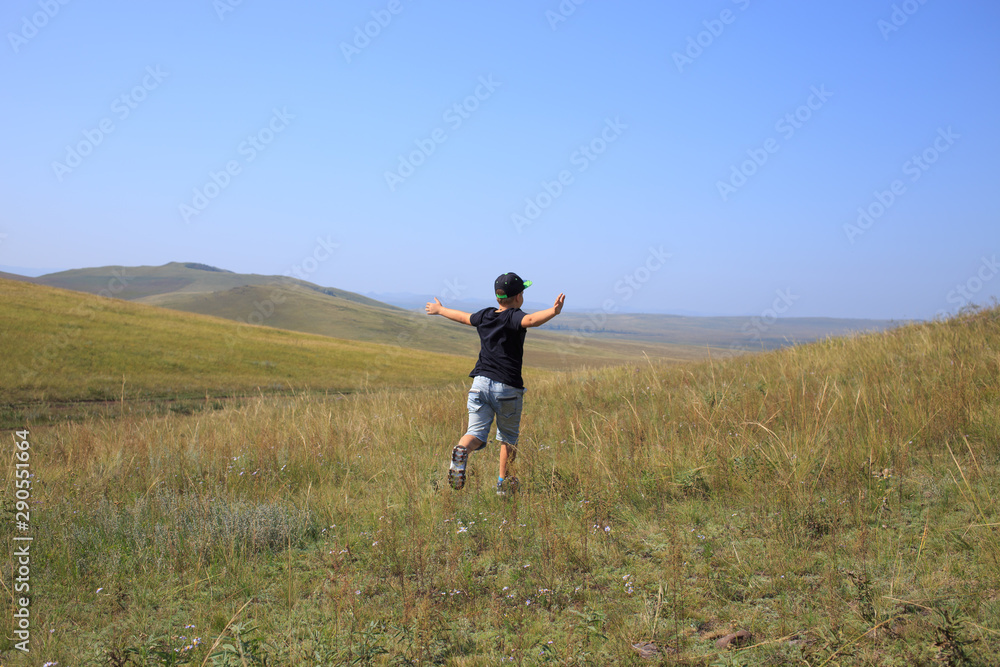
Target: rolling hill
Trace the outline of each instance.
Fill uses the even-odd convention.
[[[143,266],[135,267],[111,266],[69,270],[45,275],[31,280],[39,284],[79,291],[108,295],[127,300],[136,300],[171,293],[213,293],[246,286],[296,286],[329,296],[371,306],[401,310],[352,292],[319,286],[306,281],[287,276],[240,274],[199,263],[172,262],[159,267]]]
[[[397,346],[359,342],[256,326],[235,327],[233,323],[219,318],[171,310],[18,281],[0,280],[0,354],[5,361],[0,367],[0,402],[111,400],[134,398],[221,396],[250,392],[295,390],[352,392],[362,388],[435,386],[461,380],[471,366],[468,357],[417,351]]]
[[[238,334],[255,325],[358,341],[382,343],[427,351],[475,357],[478,352],[478,338],[472,329],[435,317],[385,304],[355,293],[320,286],[290,277],[238,274],[197,263],[172,263],[159,267],[134,267],[112,266],[66,271],[43,276],[30,281],[50,286],[119,298],[181,311],[216,316],[237,322],[230,328]],[[677,345],[664,336],[661,340],[617,340],[590,335],[571,337],[538,329],[529,336],[525,351],[525,364],[551,369],[606,365],[645,359],[684,360],[705,357],[705,346],[697,343]]]

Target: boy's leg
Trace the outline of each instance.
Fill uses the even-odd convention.
[[[494,413],[487,401],[482,398],[481,391],[488,387],[488,379],[476,377],[468,396],[469,425],[466,433],[452,451],[451,463],[448,475],[450,484],[454,489],[458,490],[464,487],[466,465],[469,454],[484,447],[494,418]]]
[[[516,487],[516,478],[509,474],[508,465],[513,463],[516,456],[516,446],[519,436],[519,431],[523,400],[523,390],[504,385],[502,390],[497,398],[497,408],[496,415],[498,436],[497,438],[500,445],[500,453],[497,490],[498,494],[503,495],[508,487]]]
[[[519,487],[519,482],[510,466],[514,461],[516,456],[517,450],[514,446],[501,442],[500,445],[500,454],[499,469],[497,485],[497,495],[503,496],[517,491]]]
[[[507,472],[508,454],[507,445],[504,443],[500,443],[499,466],[498,479],[502,480],[506,478]]]
[[[448,475],[450,485],[457,490],[463,488],[465,480],[465,471],[469,454],[485,446],[486,444],[473,435],[467,434],[461,438],[459,442],[452,451],[452,457]]]
[[[513,463],[516,456],[516,449],[506,443],[500,443],[499,468],[499,478],[504,479],[507,477],[508,464]]]

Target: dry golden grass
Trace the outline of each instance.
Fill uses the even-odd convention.
[[[640,649],[666,664],[990,664],[1000,649],[1000,487],[1000,308],[883,333],[835,340],[770,353],[675,365],[652,363],[530,377],[517,468],[522,492],[506,499],[494,495],[496,446],[472,456],[470,482],[458,493],[444,481],[449,451],[464,429],[464,386],[376,391],[343,398],[310,396],[266,397],[189,415],[116,417],[32,428],[33,657],[26,661],[5,644],[4,664],[130,660],[146,664],[373,664],[641,664]],[[738,649],[717,650],[714,640],[737,628],[750,631],[752,642]],[[13,477],[5,472],[5,497],[12,497]],[[11,545],[12,523],[0,530]]]

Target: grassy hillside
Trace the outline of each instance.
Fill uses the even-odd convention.
[[[361,304],[395,310],[400,309],[348,291],[322,287],[306,281],[286,276],[272,276],[253,274],[240,274],[198,263],[173,262],[162,266],[146,266],[134,267],[112,266],[78,269],[48,274],[34,279],[35,283],[96,294],[101,294],[127,300],[137,300],[156,295],[172,293],[209,293],[247,286],[294,286]]]
[[[413,311],[408,311],[348,292],[285,277],[238,274],[198,264],[171,263],[160,267],[102,267],[49,274],[34,280],[43,284],[120,298],[182,311],[198,313],[246,323],[358,341],[382,343],[419,350],[473,356],[478,355],[478,339],[473,330]],[[665,334],[656,339],[648,338],[614,340],[588,333],[582,336],[566,336],[538,330],[532,332],[526,347],[525,364],[550,370],[621,363],[645,358],[680,360],[703,358],[708,352],[703,341],[676,344]],[[243,331],[248,327],[234,324],[234,331]]]
[[[34,279],[29,277],[0,271],[0,279],[9,280],[13,280],[25,282],[34,282]]]
[[[277,328],[347,339],[396,344],[400,341],[435,346],[437,351],[451,351],[472,354],[478,351],[478,338],[472,329],[451,326],[437,317],[427,323],[429,329],[426,334],[417,326],[422,324],[417,317],[407,317],[406,313],[396,308],[367,305],[329,295],[296,285],[262,285],[241,287],[209,293],[177,292],[143,298],[141,302],[173,309],[210,315],[241,322],[249,322]]]
[[[428,324],[420,311],[402,309],[363,296],[287,277],[235,273],[195,263],[172,263],[158,267],[99,267],[54,273],[31,280],[42,284],[93,293],[256,324],[347,339],[395,344],[404,339],[404,346],[431,351],[476,355],[476,336],[437,320]],[[746,350],[759,351],[859,332],[887,329],[898,324],[884,320],[809,318],[692,317],[646,314],[586,314],[567,311],[532,337],[528,352],[529,364],[547,368],[567,368],[633,361],[648,356],[661,359],[692,359],[708,357],[710,347],[717,354]],[[459,307],[472,310],[489,304],[469,302]]]
[[[91,400],[115,400],[137,398],[242,394],[247,392],[301,390],[348,392],[364,387],[395,387],[436,386],[461,379],[468,371],[471,361],[457,356],[417,352],[393,346],[346,341],[261,327],[237,326],[222,320],[21,282],[0,280],[0,379],[0,398],[3,402]]]
[[[244,322],[261,322],[268,326],[341,338],[397,345],[428,351],[459,354],[475,357],[479,350],[479,340],[474,330],[437,317],[430,317],[420,312],[378,307],[351,302],[297,286],[250,286],[212,293],[177,292],[144,298],[139,301],[173,309],[206,314]],[[532,330],[526,342],[525,363],[530,366],[551,369],[597,366],[641,360],[645,354],[654,359],[683,360],[702,358],[708,353],[703,345],[675,345],[666,340],[654,341],[613,340],[592,336],[576,338],[550,332],[546,328]]]
[[[1000,651],[1000,308],[953,319],[720,361],[669,365],[652,363],[539,377],[527,396],[516,470],[522,492],[502,499],[494,494],[496,447],[472,455],[467,488],[455,493],[444,482],[448,455],[464,424],[464,387],[375,392],[332,401],[307,395],[269,398],[200,415],[103,419],[31,429],[33,661],[113,664],[274,664],[623,665],[656,664],[727,665],[991,665]],[[747,643],[720,648],[716,642],[737,629],[751,633]],[[9,638],[0,647],[4,664],[18,660]],[[0,522],[0,540],[12,546],[13,522]],[[3,481],[6,498],[14,497],[10,465]],[[17,564],[10,555],[0,568],[11,573]]]
[[[98,403],[136,399],[159,402],[162,409],[192,409],[192,400],[305,390],[342,393],[386,387],[426,387],[465,382],[479,349],[475,330],[429,316],[361,304],[300,287],[241,287],[219,295],[189,294],[186,306],[229,315],[274,307],[266,321],[279,320],[289,328],[300,326],[324,335],[310,335],[269,327],[252,325],[22,282],[0,280],[0,353],[6,361],[0,367],[0,427],[12,425],[27,414],[44,415],[51,419],[104,409]],[[703,350],[660,345],[595,341],[571,348],[564,345],[561,338],[533,330],[526,348],[525,376],[532,382],[542,368],[597,367],[645,357],[679,360],[704,354]],[[93,406],[69,408],[59,405],[79,401],[95,402]]]

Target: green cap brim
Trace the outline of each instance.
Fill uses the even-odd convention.
[[[523,293],[523,290],[532,285],[532,281],[523,281],[523,286],[522,291],[518,294]],[[500,299],[509,298],[505,294],[501,292],[496,292],[496,298]]]

